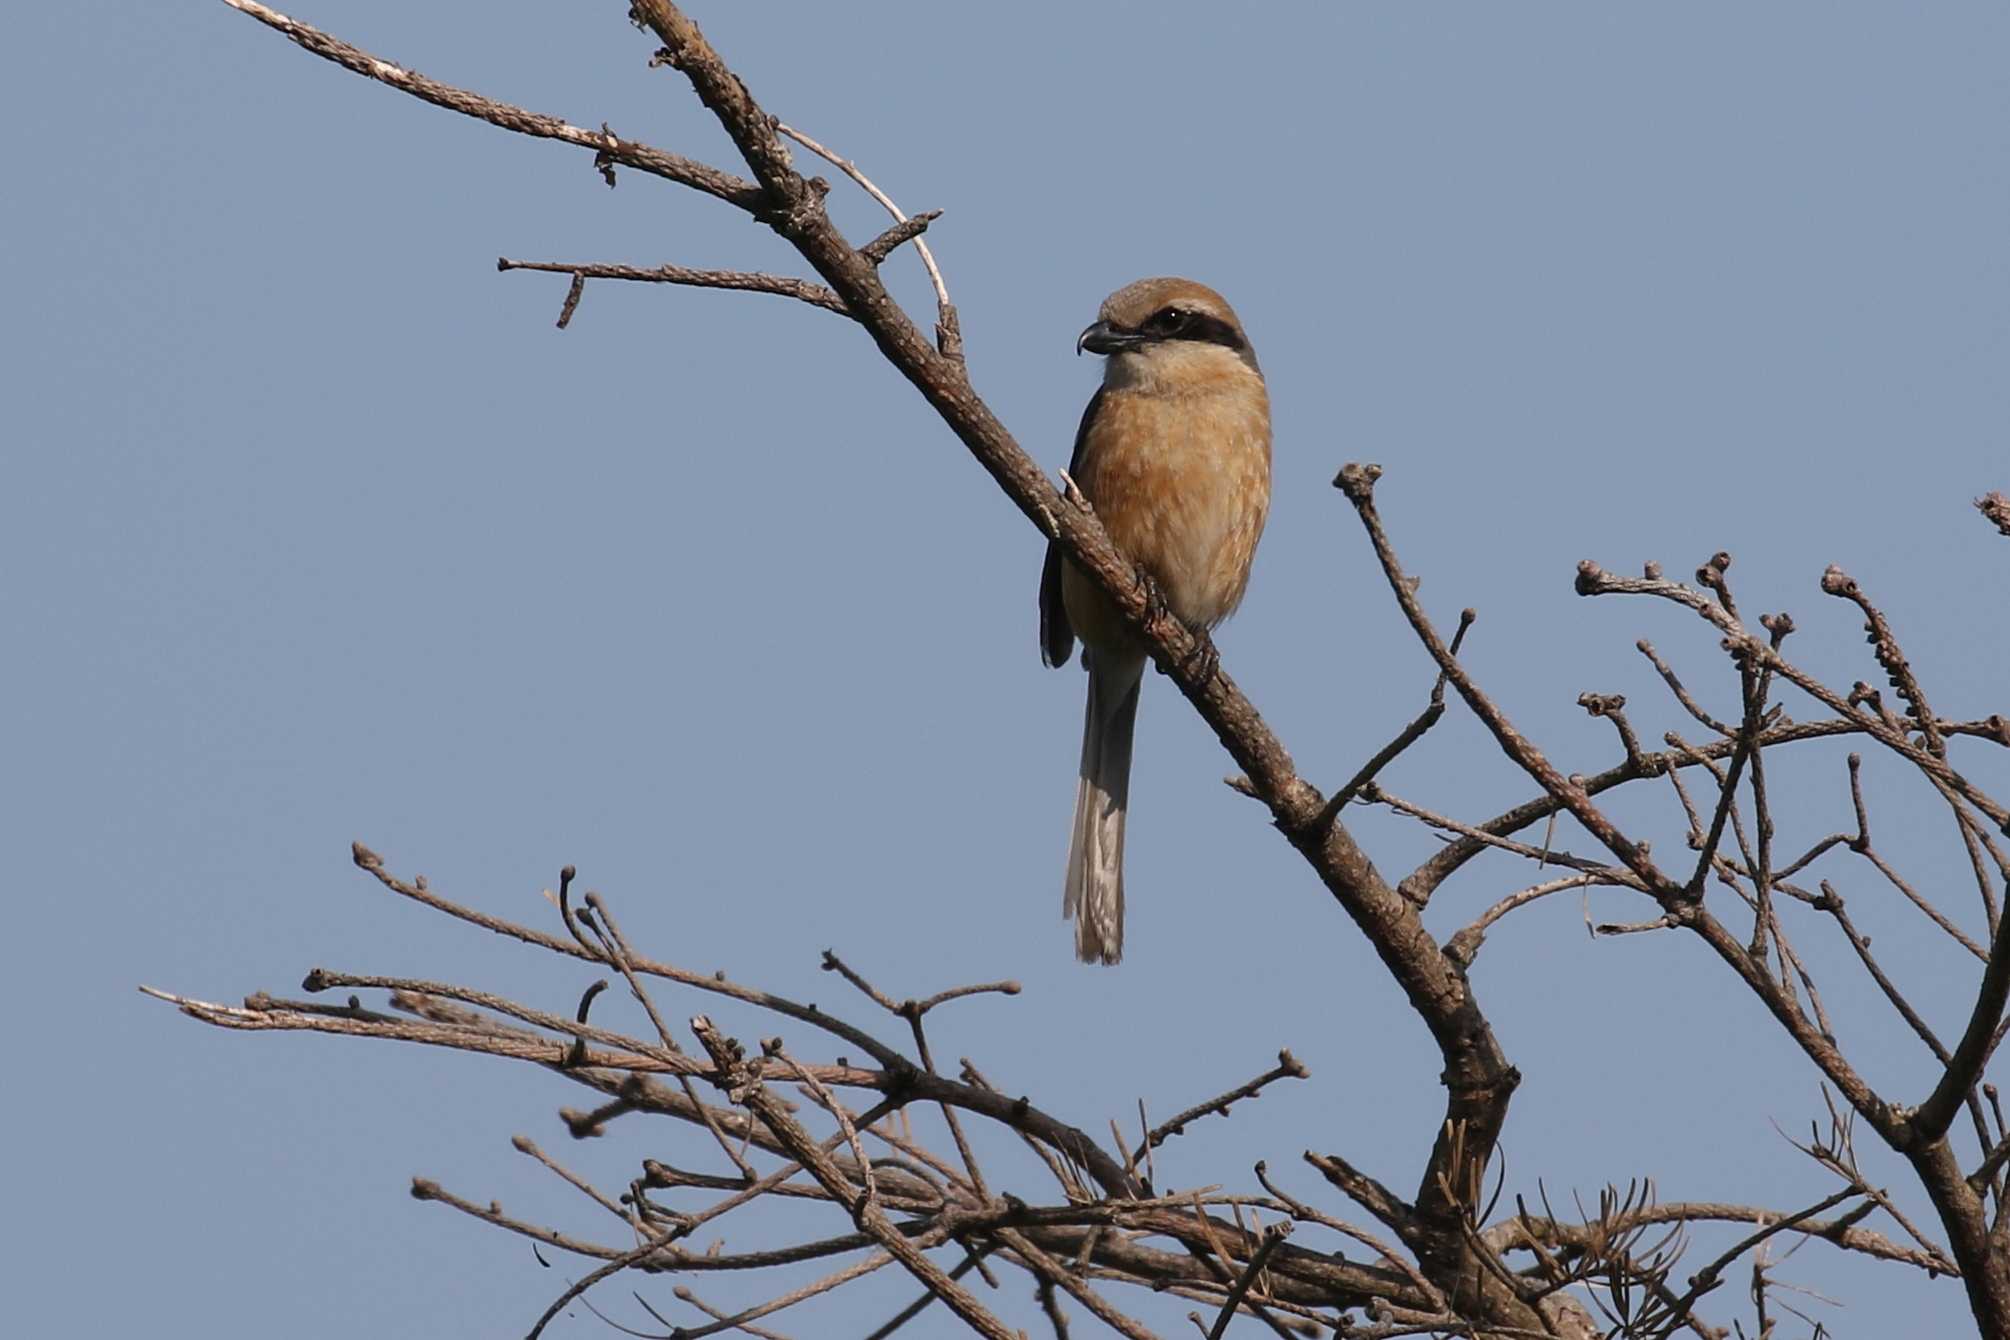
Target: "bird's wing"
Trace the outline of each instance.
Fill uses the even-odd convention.
[[[1051,539],[1046,550],[1039,592],[1040,636],[1042,657],[1045,664],[1055,667],[1067,665],[1072,655],[1075,637],[1063,600],[1062,589],[1062,553],[1057,544]],[[1069,476],[1073,478],[1079,473],[1085,440],[1104,400],[1105,392],[1100,386],[1086,407],[1077,432],[1069,466]]]

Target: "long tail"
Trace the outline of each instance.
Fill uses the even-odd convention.
[[[1124,915],[1123,856],[1134,726],[1144,665],[1143,657],[1109,655],[1092,649],[1087,652],[1089,683],[1078,787],[1065,882],[1064,916],[1074,919],[1076,952],[1082,962],[1114,964],[1121,959]]]

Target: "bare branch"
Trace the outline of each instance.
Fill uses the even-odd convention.
[[[1974,501],[1975,505],[1985,518],[2005,536],[2010,538],[2010,497],[1999,491],[1993,491]]]
[[[809,1006],[729,982],[723,973],[705,975],[638,957],[631,964],[637,972],[742,1001],[818,1027],[863,1050],[883,1066],[896,1070],[909,1064],[899,1053],[858,1029]],[[490,931],[570,957],[604,963],[600,955],[578,944],[457,904],[434,893],[421,877],[407,882],[387,872],[381,857],[359,842],[351,845],[354,863],[388,889],[404,897]]]
[[[1222,1308],[1207,1336],[1207,1340],[1221,1340],[1229,1321],[1241,1305],[1272,1254],[1290,1233],[1292,1226],[1288,1220],[1271,1225],[1263,1231],[1259,1244],[1223,1304]]]
[[[1369,1247],[1392,1269],[1401,1273],[1416,1287],[1427,1306],[1442,1311],[1447,1305],[1439,1291],[1398,1250],[1369,1231],[1326,1214],[1296,1199],[1269,1180],[1266,1162],[1258,1161],[1253,1170],[1259,1181],[1280,1203],[1278,1208],[1300,1222],[1319,1224]]]
[[[1379,1181],[1358,1169],[1339,1155],[1322,1155],[1308,1151],[1303,1156],[1306,1162],[1318,1170],[1338,1189],[1365,1209],[1407,1245],[1412,1245],[1421,1234],[1415,1208],[1404,1202]]]
[[[1010,996],[1018,995],[1022,989],[1020,983],[1014,979],[947,988],[913,1004],[912,1013],[916,1015],[924,1015],[941,1005],[950,1001],[978,994],[1000,994]]]
[[[902,1014],[901,1006],[875,987],[871,983],[841,960],[832,949],[826,949],[823,953],[821,966],[824,971],[835,971],[859,991],[888,1012],[898,1017]]]
[[[537,1161],[563,1180],[583,1193],[617,1218],[632,1223],[629,1214],[602,1193],[585,1179],[552,1159],[527,1136],[517,1135],[512,1142],[514,1148]]]
[[[920,239],[921,227],[911,233],[915,248],[928,274],[938,305],[938,349],[945,357],[961,358],[961,345],[958,319],[941,272],[927,244]],[[794,140],[835,166],[863,189],[893,217],[897,229],[912,222],[895,203],[852,162],[799,131],[779,121],[774,121],[774,131]],[[862,256],[876,265],[904,238],[886,243],[887,233],[859,250]],[[935,211],[925,217],[930,221],[941,212]]]
[[[1825,911],[1832,916],[1880,990],[1937,1059],[1944,1065],[1950,1060],[1949,1054],[1927,1022],[1918,1014],[1871,954],[1867,938],[1858,932],[1848,915],[1843,899],[1828,881],[1821,881],[1822,898],[1815,903],[1817,910]]]
[[[1415,596],[1414,584],[1403,572],[1374,506],[1373,489],[1382,471],[1379,466],[1348,465],[1334,481],[1356,509],[1390,585],[1414,632],[1443,672],[1507,754],[1564,806],[1593,836],[1639,877],[1647,889],[1662,897],[1672,896],[1677,888],[1636,843],[1624,835],[1593,803],[1582,786],[1565,777],[1530,740],[1523,736],[1464,670],[1431,626]]]
[[[649,268],[612,264],[518,261],[499,256],[496,267],[501,273],[517,270],[569,274],[577,283],[591,278],[677,285],[771,294],[788,297],[841,315],[851,315],[841,298],[826,286],[790,277],[756,272],[696,269],[672,264]],[[568,324],[570,309],[577,306],[576,294],[569,299],[567,316],[560,324]]]
[[[606,1260],[622,1259],[627,1253],[607,1246],[584,1242],[564,1233],[515,1219],[505,1214],[495,1201],[484,1207],[450,1193],[429,1178],[413,1178],[409,1192],[415,1200],[441,1203],[477,1219],[534,1241],[580,1255]]]
[[[998,1236],[1011,1250],[1022,1258],[1044,1280],[1067,1292],[1100,1320],[1130,1340],[1156,1340],[1155,1334],[1114,1307],[1047,1253],[1021,1234],[1005,1229]]]
[[[1620,578],[1587,561],[1580,565],[1576,588],[1581,595],[1624,594],[1649,594],[1687,606],[1725,634],[1727,650],[1736,657],[1748,658],[1754,668],[1772,670],[1840,716],[1860,721],[1860,729],[1908,760],[1928,776],[1945,783],[2003,830],[2010,833],[2010,811],[1977,789],[1940,758],[1913,744],[1902,731],[1873,715],[1858,711],[1845,696],[1836,693],[1779,654],[1778,649],[1753,636],[1734,616],[1683,583],[1673,581]]]
[[[1393,810],[1449,833],[1457,834],[1481,845],[1512,853],[1543,865],[1561,865],[1596,877],[1605,882],[1647,892],[1644,882],[1630,871],[1569,853],[1519,842],[1495,835],[1391,794],[1378,783],[1370,782],[1361,798],[1367,802],[1386,805]]]
[[[1442,670],[1436,679],[1426,709],[1380,750],[1345,784],[1329,800],[1320,815],[1320,822],[1329,823],[1358,795],[1364,791],[1387,765],[1429,731],[1444,714],[1446,677]],[[1475,609],[1464,609],[1449,648],[1451,656],[1457,656],[1467,633],[1477,617]]]
[[[1852,601],[1864,615],[1867,638],[1880,665],[1907,708],[1907,715],[1923,737],[1925,748],[1937,757],[1946,757],[1946,743],[1937,730],[1937,718],[1926,701],[1924,693],[1885,616],[1871,602],[1853,578],[1837,565],[1829,565],[1820,582],[1825,594]]]
[[[906,242],[919,237],[944,211],[930,210],[896,223],[859,248],[860,254],[875,264],[883,264],[891,252]]]
[[[1626,698],[1620,694],[1603,695],[1586,692],[1579,696],[1578,702],[1592,717],[1602,717],[1612,721],[1620,738],[1627,762],[1637,768],[1642,764],[1642,754],[1638,738],[1625,714]]]
[[[672,1292],[681,1300],[705,1313],[723,1326],[755,1336],[759,1340],[788,1340],[779,1333],[751,1325],[752,1318],[729,1314],[706,1302],[687,1286],[679,1285]]]
[[[594,151],[597,158],[673,181],[750,211],[761,207],[761,190],[753,183],[684,157],[621,138],[607,130],[593,131],[444,84],[373,55],[252,0],[222,0],[227,4],[276,30],[312,54],[441,107],[528,136],[556,140]]]
[[[847,1200],[857,1225],[881,1245],[974,1330],[992,1340],[1015,1340],[1014,1333],[888,1221],[869,1188],[852,1200],[849,1179],[760,1082],[758,1069],[749,1072],[737,1044],[717,1033],[702,1015],[691,1020],[691,1027],[713,1060],[716,1084],[759,1118],[790,1153],[834,1196]]]
[[[1183,1111],[1152,1129],[1131,1155],[1132,1163],[1141,1161],[1167,1140],[1182,1133],[1190,1122],[1213,1114],[1227,1115],[1234,1102],[1257,1097],[1268,1084],[1283,1078],[1308,1079],[1311,1072],[1286,1049],[1278,1052],[1278,1065],[1237,1087]]]
[[[1596,885],[1617,886],[1620,882],[1594,871],[1583,871],[1577,874],[1537,884],[1510,894],[1497,901],[1476,920],[1455,934],[1446,943],[1444,952],[1458,962],[1470,966],[1484,942],[1486,931],[1509,912],[1556,892],[1574,888],[1586,888]]]
[[[1689,1290],[1678,1300],[1669,1316],[1659,1319],[1659,1324],[1668,1327],[1683,1320],[1700,1297],[1717,1286],[1723,1270],[1741,1256],[1771,1237],[1861,1194],[1853,1188],[1847,1188],[1799,1212],[1762,1226],[1733,1245],[1691,1278]]]
[[[1643,755],[1638,766],[1628,762],[1583,779],[1584,791],[1594,796],[1638,780],[1729,757],[1737,746],[1727,727],[1726,737],[1701,746]],[[1487,848],[1486,837],[1472,836],[1452,844],[1430,858],[1402,881],[1403,896],[1421,905],[1443,881]],[[1761,732],[1757,747],[1764,748],[1869,731],[1868,721],[1859,714],[1851,713],[1846,717],[1806,723],[1784,723]],[[1511,834],[1554,815],[1564,808],[1558,799],[1545,793],[1472,827],[1477,833],[1495,837]],[[1994,716],[1984,721],[1962,722],[1944,721],[1939,724],[1942,735],[1970,735],[2010,745],[2010,722]]]
[[[867,1335],[864,1340],[883,1340],[915,1317],[938,1297],[932,1290],[925,1290],[917,1299],[884,1324]],[[980,1264],[982,1256],[995,1249],[988,1245],[973,1250],[955,1267],[949,1272],[952,1279],[959,1279]]]
[[[1992,942],[1989,958],[1969,1021],[1948,1065],[1934,1089],[1912,1114],[1910,1123],[1915,1139],[1937,1141],[1945,1132],[1978,1079],[2010,996],[2010,918],[2005,918]]]
[[[1651,643],[1643,639],[1635,643],[1636,649],[1649,660],[1679,703],[1694,719],[1719,735],[1728,739],[1736,734],[1731,728],[1703,709],[1692,697],[1677,674],[1660,656]]]

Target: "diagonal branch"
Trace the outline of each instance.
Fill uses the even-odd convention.
[[[2010,1000],[2010,918],[2003,919],[1993,940],[1988,961],[1969,1021],[1948,1065],[1929,1096],[1910,1117],[1911,1132],[1921,1141],[1937,1141],[1946,1131],[1979,1078],[1992,1046],[1994,1032],[2004,1015],[2006,1002]]]
[[[1674,1305],[1669,1315],[1658,1320],[1668,1331],[1687,1317],[1695,1302],[1718,1285],[1723,1270],[1745,1253],[1780,1232],[1787,1231],[1829,1209],[1863,1193],[1851,1186],[1797,1213],[1763,1225],[1734,1244],[1693,1276],[1688,1290]]]
[[[1153,1128],[1130,1156],[1135,1165],[1167,1140],[1182,1133],[1190,1122],[1217,1113],[1226,1115],[1234,1102],[1257,1097],[1268,1084],[1283,1078],[1307,1079],[1311,1072],[1286,1049],[1278,1053],[1278,1065],[1237,1087],[1183,1111]]]
[[[1824,593],[1852,601],[1865,616],[1865,629],[1874,654],[1892,686],[1906,705],[1908,715],[1924,739],[1926,749],[1937,757],[1946,757],[1946,743],[1937,730],[1937,719],[1927,702],[1922,688],[1883,613],[1873,604],[1854,579],[1836,565],[1830,565],[1823,574],[1821,585]]]
[[[756,184],[688,158],[621,138],[609,130],[592,131],[440,82],[380,58],[252,0],[222,0],[226,4],[276,30],[312,54],[441,107],[531,137],[551,139],[593,150],[599,158],[669,180],[748,210],[760,208],[764,198]]]
[[[1434,684],[1426,708],[1393,739],[1373,756],[1328,800],[1319,817],[1320,823],[1329,823],[1356,797],[1372,784],[1383,768],[1420,739],[1442,718],[1445,708],[1446,674],[1441,670]],[[1467,633],[1478,616],[1474,609],[1464,609],[1449,648],[1451,656],[1457,656]]]
[[[1443,1056],[1449,1097],[1445,1127],[1464,1130],[1463,1154],[1483,1166],[1491,1151],[1518,1076],[1506,1061],[1467,982],[1341,824],[1318,824],[1324,797],[1300,777],[1281,743],[1231,680],[1199,652],[1203,645],[1169,612],[1154,605],[1129,560],[1116,550],[1092,511],[1067,503],[972,389],[961,359],[940,352],[887,295],[875,266],[847,243],[823,211],[822,195],[796,173],[768,115],[686,15],[667,0],[635,0],[632,12],[663,41],[662,59],[685,74],[771,197],[761,219],[787,239],[848,305],[887,359],[917,388],[1019,508],[1107,598],[1222,742],[1285,833],[1367,937],[1431,1032]],[[1439,1203],[1440,1174],[1452,1150],[1441,1134],[1420,1193],[1452,1258],[1463,1256],[1456,1209]],[[1467,1169],[1460,1169],[1448,1184],[1468,1185]]]
[[[1221,1340],[1229,1322],[1241,1305],[1276,1249],[1293,1230],[1289,1220],[1273,1224],[1264,1230],[1259,1243],[1228,1295],[1212,1327],[1207,1333],[1207,1340]]]
[[[930,210],[914,216],[902,219],[859,248],[860,254],[877,264],[883,264],[893,251],[910,240],[918,239],[941,214],[941,210]]]
[[[1595,805],[1581,785],[1564,776],[1530,740],[1518,731],[1492,699],[1479,688],[1434,629],[1416,597],[1414,582],[1405,575],[1374,506],[1373,490],[1382,468],[1349,464],[1333,481],[1354,505],[1399,604],[1417,636],[1440,669],[1495,738],[1500,747],[1658,896],[1664,898],[1675,894],[1677,887],[1651,860],[1644,849],[1623,834]]]

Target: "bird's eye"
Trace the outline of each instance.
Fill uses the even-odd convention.
[[[1149,318],[1146,324],[1147,330],[1154,335],[1165,336],[1175,335],[1185,328],[1189,319],[1189,313],[1177,308],[1167,308],[1159,311]]]

